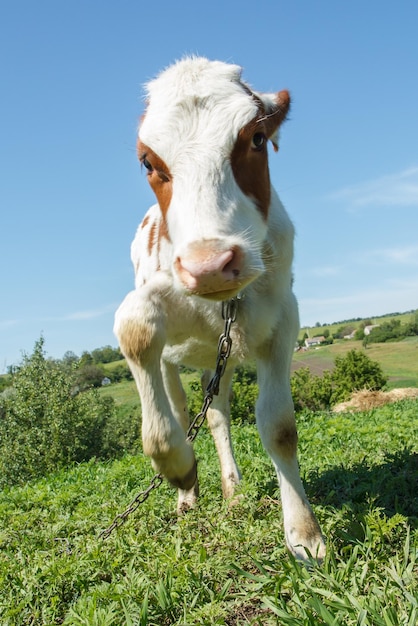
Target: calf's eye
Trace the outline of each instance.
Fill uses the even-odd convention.
[[[148,171],[149,172],[153,172],[153,167],[146,157],[144,156],[141,161],[144,166]]]
[[[255,133],[252,138],[251,147],[255,150],[261,150],[264,146],[266,142],[266,138],[264,134],[260,132],[259,133]]]

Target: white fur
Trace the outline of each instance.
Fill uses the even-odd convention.
[[[243,252],[241,274],[250,276],[239,301],[237,321],[232,327],[232,354],[218,394],[207,416],[221,462],[223,493],[231,498],[241,477],[232,450],[229,422],[229,394],[234,367],[240,363],[256,359],[260,392],[256,407],[258,427],[262,441],[274,464],[280,482],[286,542],[290,550],[302,559],[306,557],[305,548],[321,559],[325,550],[319,527],[307,501],[299,475],[293,436],[294,418],[289,381],[291,360],[299,326],[297,304],[292,292],[293,226],[276,193],[272,188],[268,219],[264,220],[252,198],[244,194],[235,181],[229,158],[240,129],[257,115],[257,104],[242,82],[239,67],[192,57],[175,64],[148,85],[148,106],[140,131],[140,139],[164,160],[172,175],[173,193],[166,219],[169,238],[162,236],[150,255],[150,233],[161,233],[163,218],[158,204],[151,207],[132,244],[131,253],[136,275],[135,290],[128,294],[115,315],[115,331],[136,380],[142,403],[144,452],[152,457],[153,465],[179,487],[179,511],[194,505],[198,490],[193,473],[194,458],[192,446],[184,440],[188,422],[186,400],[177,369],[180,364],[213,371],[216,359],[218,338],[223,329],[220,302],[188,293],[175,268],[175,260],[182,257],[197,242],[216,241],[227,249],[236,247]],[[263,101],[274,102],[274,95],[263,95]],[[188,484],[181,482],[189,475]]]

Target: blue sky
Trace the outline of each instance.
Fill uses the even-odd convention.
[[[418,308],[418,36],[418,2],[405,0],[398,3],[382,1],[257,1],[168,2],[110,1],[5,0],[0,6],[0,247],[2,263],[0,297],[0,373],[31,350],[42,333],[48,355],[61,358],[68,349],[77,354],[116,342],[112,332],[114,310],[134,284],[128,249],[136,228],[153,199],[135,156],[136,123],[143,109],[142,85],[170,63],[188,53],[238,63],[244,68],[244,78],[257,90],[272,91],[288,88],[294,98],[290,119],[282,129],[280,154],[271,156],[271,178],[296,226],[295,289],[299,302],[302,326]]]

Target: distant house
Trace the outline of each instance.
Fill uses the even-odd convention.
[[[343,338],[347,340],[353,339],[356,333],[356,330],[353,330],[350,334],[344,335],[344,337]]]
[[[324,336],[317,336],[319,337],[307,338],[305,340],[305,345],[307,348],[319,345],[326,340]]]
[[[377,324],[374,324],[376,325],[371,325],[365,326],[364,330],[364,334],[367,335],[369,335],[373,329],[381,325]]]

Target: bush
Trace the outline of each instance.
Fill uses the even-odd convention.
[[[238,367],[234,375],[232,386],[231,413],[231,421],[236,424],[255,423],[255,405],[258,394],[258,386],[256,382],[256,371],[255,367],[249,366],[243,367]],[[201,411],[203,401],[203,397],[202,385],[200,380],[191,380],[188,384],[186,389],[188,410],[191,420]],[[210,381],[204,381],[205,386]]]
[[[252,424],[256,422],[255,411],[255,406],[259,391],[256,383],[245,384],[238,381],[234,381],[232,387],[231,417],[231,421],[236,424]]]
[[[93,364],[87,364],[80,366],[76,367],[75,372],[75,380],[79,391],[83,391],[90,388],[95,387],[100,387],[105,376],[105,372],[103,368]]]
[[[404,324],[403,325],[399,319],[392,319],[372,329],[369,335],[365,337],[365,344],[372,343],[381,343],[391,341],[398,341],[410,336],[414,336],[418,335],[418,313],[415,314],[410,323]]]
[[[117,406],[104,425],[101,435],[101,452],[100,456],[104,458],[115,458],[120,457],[127,453],[133,455],[137,454],[141,448],[141,437],[140,433],[141,415],[141,410],[139,404],[135,407],[131,406]],[[113,401],[112,397],[104,396],[110,400]]]
[[[324,371],[322,376],[312,375],[308,367],[303,367],[294,372],[290,379],[291,391],[296,413],[308,410],[315,412],[329,409],[333,405],[348,399],[353,391],[365,389],[378,390],[385,386],[387,381],[378,362],[371,360],[363,351],[351,350],[343,357],[336,357],[334,371]],[[235,424],[255,423],[255,406],[258,395],[258,386],[256,380],[256,368],[251,366],[237,368],[232,383],[231,420]],[[188,398],[188,405],[190,414],[192,418],[200,411],[203,397],[200,382],[196,380],[189,383]]]
[[[0,375],[0,393],[2,393],[5,389],[9,388],[12,384],[12,379],[11,375]]]
[[[129,367],[125,361],[114,366],[113,366],[111,370],[107,370],[107,374],[113,383],[119,382],[123,380],[133,380],[133,376],[131,371]]]
[[[44,341],[42,337],[35,345],[33,355],[25,357],[22,365],[13,376],[13,386],[11,392],[0,397],[0,488],[16,483],[20,483],[40,476],[75,462],[80,462],[101,454],[102,448],[102,434],[105,425],[114,412],[114,403],[112,398],[101,398],[95,389],[81,394],[75,393],[75,382],[73,377],[65,372],[57,363],[46,359],[43,348]]]
[[[331,404],[335,404],[347,400],[353,391],[359,391],[364,389],[373,390],[379,390],[383,388],[387,381],[378,362],[371,360],[364,352],[357,350],[351,350],[343,357],[336,357],[334,369],[332,373],[333,390],[331,398]]]
[[[312,375],[308,367],[298,369],[291,377],[291,389],[296,413],[308,409],[312,411],[318,411],[330,408],[334,404],[347,400],[353,391],[365,389],[374,390],[380,390],[387,382],[378,362],[371,360],[363,351],[351,350],[343,357],[336,357],[334,371],[325,371],[322,376]]]
[[[333,384],[332,377],[329,371],[325,371],[323,376],[316,376],[312,375],[308,367],[303,367],[294,372],[291,378],[291,390],[296,412],[300,412],[306,409],[313,411],[318,411],[329,408],[333,391]]]

